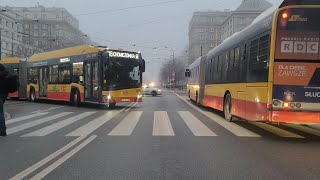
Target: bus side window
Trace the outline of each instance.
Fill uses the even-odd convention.
[[[77,83],[82,84],[83,82],[83,62],[78,62],[80,63],[73,63],[73,70],[72,81],[73,83]]]
[[[269,56],[270,48],[269,50],[270,38],[270,34],[268,34],[251,41],[250,46],[250,53],[248,70],[248,74],[247,78],[248,82],[267,82],[268,80],[268,72]]]

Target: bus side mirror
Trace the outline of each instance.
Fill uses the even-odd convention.
[[[191,75],[191,73],[189,69],[186,69],[185,73],[185,77],[190,77]]]
[[[146,60],[142,59],[141,70],[141,72],[145,72],[145,61]]]
[[[105,59],[109,58],[109,53],[106,51],[105,50],[102,54],[102,58]]]

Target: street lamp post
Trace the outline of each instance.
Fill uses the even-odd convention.
[[[0,61],[2,58],[2,28],[0,28]]]
[[[11,57],[15,56],[14,55],[14,37],[13,39],[14,33],[12,33],[12,37],[11,38],[12,42],[11,46],[12,44],[11,49]]]
[[[172,71],[171,78],[173,82],[172,81],[173,85],[172,85],[174,89],[175,85],[175,56],[174,49],[167,46],[164,47],[170,49],[171,52],[172,50],[172,58],[173,66]]]

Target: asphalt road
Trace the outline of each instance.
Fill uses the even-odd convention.
[[[231,123],[224,121],[219,112],[204,108],[198,108],[185,99],[184,94],[178,95],[166,90],[161,97],[145,97],[142,103],[134,104],[123,104],[112,110],[107,110],[100,106],[90,105],[79,108],[75,108],[63,103],[54,103],[50,102],[32,103],[24,101],[8,101],[4,108],[11,114],[11,119],[7,120],[9,136],[0,139],[0,179],[83,179],[135,179],[139,180],[162,179],[302,179],[320,179],[320,160],[319,156],[320,148],[320,131],[304,126],[271,125],[260,123],[237,122]]]

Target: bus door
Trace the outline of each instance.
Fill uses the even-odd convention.
[[[89,62],[84,62],[84,75],[85,93],[85,99],[89,101],[91,101],[98,102],[99,98],[99,93],[101,90],[99,87],[100,78],[99,77],[99,62],[97,61],[87,61]]]
[[[49,74],[48,75],[49,70],[48,72],[48,67],[40,67],[39,70],[39,74],[40,76],[39,81],[40,79],[39,84],[39,96],[42,97],[47,97],[48,84],[48,80]]]

